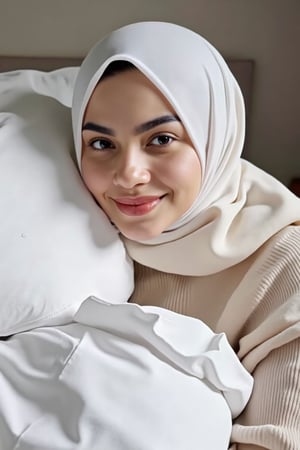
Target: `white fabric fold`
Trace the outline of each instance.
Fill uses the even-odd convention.
[[[75,316],[74,321],[98,328],[141,343],[160,352],[162,356],[175,365],[189,374],[206,381],[223,394],[229,406],[233,417],[238,416],[247,404],[252,390],[252,377],[243,367],[228,342],[224,333],[216,334],[200,320],[173,312],[162,308],[150,306],[141,306],[134,304],[113,305],[91,298],[85,301]]]

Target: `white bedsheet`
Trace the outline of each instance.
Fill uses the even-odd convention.
[[[224,450],[228,447],[232,416],[238,415],[247,403],[252,389],[252,378],[241,366],[223,334],[216,335],[200,321],[155,307],[142,307],[132,304],[110,305],[90,298],[82,305],[75,318],[75,322],[64,326],[39,328],[15,335],[6,341],[0,341],[0,450],[169,450]]]

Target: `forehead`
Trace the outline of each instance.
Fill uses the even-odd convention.
[[[158,114],[163,113],[176,113],[164,96],[154,84],[143,74],[139,70],[135,69],[115,74],[99,81],[90,98],[86,108],[85,117],[93,115],[100,115],[109,116],[111,112],[117,116],[131,112],[139,113],[143,115],[152,114],[156,110]]]

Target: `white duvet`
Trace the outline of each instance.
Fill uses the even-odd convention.
[[[246,405],[252,389],[252,378],[241,365],[223,334],[216,335],[199,320],[184,316],[157,307],[142,307],[132,304],[111,305],[91,298],[84,302],[75,317],[75,322],[64,326],[39,328],[19,334],[0,342],[0,450],[7,450],[178,450],[224,450],[228,448],[232,418],[238,415]]]

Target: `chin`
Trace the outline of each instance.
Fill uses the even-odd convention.
[[[128,230],[123,230],[119,228],[120,233],[126,238],[133,241],[145,241],[150,240],[160,235],[163,231],[161,230],[154,232],[156,231],[150,230],[132,230],[134,229]]]

